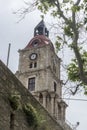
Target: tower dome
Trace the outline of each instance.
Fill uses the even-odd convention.
[[[46,26],[45,25],[44,20],[40,20],[42,21],[34,28],[34,37],[32,38],[24,49],[25,50],[31,48],[41,47],[45,45],[50,45],[50,46],[54,51],[54,47],[50,39],[49,38],[49,32]]]
[[[47,37],[43,35],[37,35],[33,38],[32,38],[24,49],[34,48],[41,47],[45,45],[50,45],[53,50],[54,50],[54,47],[50,39]]]

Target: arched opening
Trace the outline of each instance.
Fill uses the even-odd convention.
[[[55,111],[56,107],[55,109],[56,103],[56,97],[54,97],[54,108],[53,113],[55,117]]]
[[[50,94],[47,94],[46,99],[46,107],[48,111],[50,111],[51,105],[51,98]]]
[[[43,96],[41,92],[39,95],[39,101],[42,105],[43,103]]]
[[[58,103],[58,119],[61,120],[61,107]]]
[[[55,81],[54,83],[54,91],[55,93],[57,89],[57,85]]]

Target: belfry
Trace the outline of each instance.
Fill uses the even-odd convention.
[[[23,83],[23,84],[32,94],[41,104],[50,114],[50,115],[57,120],[66,122],[65,121],[65,113],[67,105],[62,99],[62,84],[60,78],[60,62],[61,62],[60,58],[56,55],[53,44],[49,38],[49,32],[43,20],[35,27],[34,32],[34,36],[25,47],[24,49],[20,50],[19,51],[19,65],[18,70],[16,73],[17,78]]]

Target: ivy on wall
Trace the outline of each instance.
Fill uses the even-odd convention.
[[[14,111],[18,110],[20,105],[20,101],[21,97],[19,93],[15,92],[9,96],[9,99],[10,105],[13,110]]]
[[[10,120],[10,130],[14,130],[14,126],[15,116],[15,112],[18,110],[21,103],[20,102],[21,97],[19,93],[17,92],[13,92],[9,95],[8,99],[12,110],[11,109]]]
[[[39,124],[39,120],[36,109],[31,105],[32,104],[27,103],[23,105],[21,103],[21,97],[19,93],[18,92],[14,92],[12,93],[11,93],[9,97],[8,97],[10,105],[12,110],[11,109],[10,120],[10,130],[14,130],[14,123],[15,117],[15,113],[19,108],[22,109],[25,114],[27,122],[28,122],[29,126],[35,128],[36,129],[37,128]]]
[[[37,112],[34,107],[30,104],[27,103],[27,104],[23,106],[23,110],[26,115],[27,122],[29,123],[29,126],[33,126],[33,127],[37,128],[38,124],[39,124],[38,119]]]

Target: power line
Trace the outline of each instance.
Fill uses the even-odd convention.
[[[80,101],[87,101],[86,99],[82,99],[70,98],[63,98],[61,99],[69,100]]]

